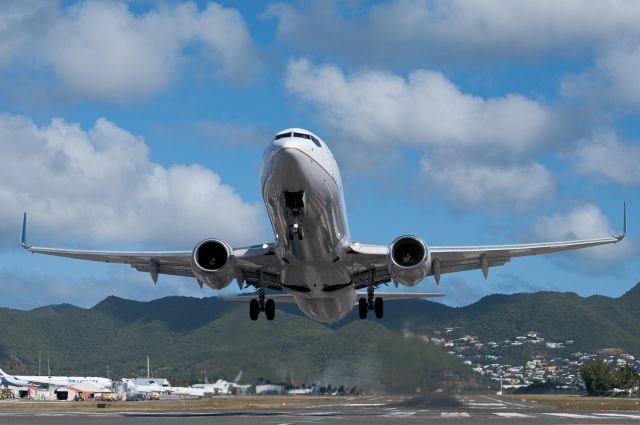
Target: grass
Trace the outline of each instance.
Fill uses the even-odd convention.
[[[514,399],[535,402],[555,407],[561,410],[573,411],[577,410],[582,411],[640,411],[640,399],[636,398],[589,397],[579,396],[548,395],[508,395],[507,397]]]

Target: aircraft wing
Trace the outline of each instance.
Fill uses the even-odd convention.
[[[159,274],[194,277],[192,269],[192,251],[107,251],[64,249],[34,246],[26,242],[26,224],[27,214],[24,212],[20,244],[29,252],[70,258],[102,262],[127,264],[139,271],[150,273],[155,284]],[[259,245],[234,249],[233,254],[240,270],[250,273],[251,270],[266,266],[272,266],[274,256],[270,254],[274,244]]]
[[[477,269],[481,269],[486,279],[490,267],[502,266],[514,257],[518,257],[574,250],[616,243],[622,241],[626,234],[626,205],[624,215],[624,226],[623,233],[602,238],[555,242],[505,245],[470,246],[428,246],[432,261],[430,273],[439,282],[441,274]],[[375,282],[382,282],[391,280],[388,271],[388,246],[355,243],[350,246],[350,251],[355,277],[366,279],[369,272]]]

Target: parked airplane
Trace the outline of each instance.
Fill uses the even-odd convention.
[[[79,384],[85,382],[90,382],[106,389],[112,387],[112,382],[110,379],[99,377],[81,377],[59,376],[27,376],[9,375],[0,369],[0,377],[3,384],[16,387],[31,386],[37,386],[41,387],[45,386],[60,387],[67,387],[75,384]]]
[[[292,128],[279,132],[267,147],[262,160],[260,178],[263,198],[275,235],[275,242],[234,249],[224,241],[213,238],[202,240],[190,251],[127,252],[71,250],[32,246],[26,242],[26,212],[23,221],[21,243],[29,252],[96,261],[128,264],[139,271],[148,272],[155,284],[159,274],[195,277],[200,286],[206,285],[214,289],[226,288],[235,278],[241,290],[247,285],[258,290],[253,296],[228,298],[234,300],[249,300],[250,320],[256,320],[262,311],[270,321],[275,317],[275,301],[294,302],[311,319],[323,322],[334,322],[345,317],[357,301],[360,318],[366,318],[368,311],[373,310],[377,318],[383,318],[383,299],[422,298],[442,295],[429,293],[383,294],[374,292],[380,285],[392,282],[396,285],[414,286],[431,274],[438,284],[443,274],[480,268],[486,280],[490,268],[503,265],[514,257],[572,250],[620,242],[626,234],[626,207],[623,234],[595,239],[511,245],[467,246],[429,246],[418,236],[400,236],[389,245],[373,245],[351,241],[341,179],[337,164],[327,145],[316,135],[304,129]],[[283,294],[268,294],[267,290],[281,291]],[[366,295],[357,293],[358,289],[366,289]]]
[[[233,381],[230,382],[223,379],[219,379],[211,385],[206,378],[204,384],[195,384],[190,388],[201,390],[206,394],[223,395],[228,395],[246,392],[251,385],[243,385],[239,383],[243,375],[243,371],[241,370]]]
[[[155,382],[153,382],[146,384],[136,384],[134,380],[124,378],[126,379],[122,379],[122,382],[125,387],[127,392],[138,393],[155,393],[153,392],[162,393],[168,393],[171,387],[167,385],[168,386],[161,385]]]

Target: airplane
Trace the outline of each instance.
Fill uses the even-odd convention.
[[[241,370],[233,381],[230,382],[223,379],[219,379],[211,385],[206,378],[204,384],[193,384],[190,388],[202,391],[207,394],[224,395],[230,395],[232,394],[246,392],[251,385],[243,385],[239,383],[242,378],[244,371]]]
[[[17,387],[33,386],[42,387],[68,387],[75,384],[79,384],[85,382],[90,382],[104,388],[112,388],[112,382],[110,379],[99,377],[81,377],[59,376],[26,376],[8,375],[0,368],[0,376],[2,384]]]
[[[155,392],[160,393],[168,393],[171,386],[164,386],[154,382],[147,384],[136,384],[134,380],[125,378],[121,381],[126,387],[128,392],[147,393],[151,393]]]
[[[77,250],[33,246],[26,242],[26,211],[23,217],[21,244],[28,252],[111,263],[124,263],[139,271],[149,273],[155,284],[160,274],[195,277],[200,287],[207,286],[215,290],[224,289],[235,279],[241,291],[246,287],[256,288],[252,296],[230,297],[225,299],[249,301],[249,318],[256,321],[262,311],[268,321],[275,318],[275,302],[294,302],[307,317],[320,322],[333,323],[347,316],[357,301],[359,317],[365,320],[369,311],[373,311],[379,320],[384,315],[384,300],[436,297],[443,294],[423,293],[376,293],[377,288],[390,283],[412,287],[428,276],[433,276],[438,285],[443,274],[479,269],[487,279],[490,268],[501,266],[516,257],[572,250],[622,242],[626,232],[626,203],[624,209],[624,230],[621,234],[595,239],[509,245],[467,246],[429,246],[421,237],[410,235],[400,236],[388,245],[369,244],[352,241],[350,237],[342,182],[338,166],[332,153],[323,140],[312,132],[299,128],[290,128],[277,133],[265,149],[260,168],[260,182],[263,199],[275,236],[275,241],[246,247],[232,248],[226,241],[215,238],[204,239],[189,251],[154,251],[132,252]]]

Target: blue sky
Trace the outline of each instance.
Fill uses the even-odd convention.
[[[155,287],[148,276],[125,267],[29,255],[17,246],[22,211],[29,210],[29,239],[35,244],[98,249],[191,249],[200,238],[220,237],[237,246],[273,240],[259,191],[258,168],[264,146],[278,130],[292,126],[308,128],[321,136],[334,151],[342,172],[352,238],[364,242],[389,244],[398,234],[416,234],[432,245],[515,243],[605,236],[622,230],[622,201],[628,201],[630,234],[622,244],[580,252],[519,259],[492,271],[486,282],[479,271],[444,276],[439,288],[450,305],[465,305],[491,293],[549,290],[620,296],[640,280],[636,210],[640,204],[640,82],[640,4],[634,1],[445,2],[416,0],[384,2],[175,2],[9,1],[0,3],[0,306],[26,308],[64,302],[89,307],[109,295],[144,300],[170,295],[212,296],[215,292],[200,289],[194,280],[162,276]],[[436,291],[431,277],[415,290]],[[237,291],[235,284],[222,293]]]

